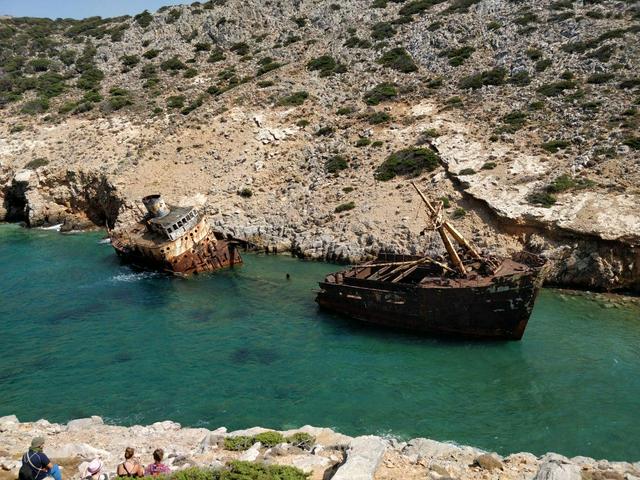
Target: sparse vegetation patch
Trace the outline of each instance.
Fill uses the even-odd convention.
[[[439,155],[430,149],[417,147],[413,147],[398,151],[392,154],[377,168],[374,176],[378,180],[383,181],[387,181],[392,179],[399,175],[405,175],[413,177],[417,176],[423,171],[433,171],[439,166],[440,160]]]

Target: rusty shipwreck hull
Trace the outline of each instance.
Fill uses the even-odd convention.
[[[112,245],[120,258],[125,262],[141,268],[179,275],[187,275],[208,272],[243,264],[236,242],[225,240],[218,240],[212,242],[206,238],[187,251],[174,257],[166,257],[152,256],[122,244],[112,239]]]
[[[518,340],[523,337],[541,282],[540,269],[506,259],[494,275],[460,279],[430,278],[428,269],[422,272],[417,269],[407,278],[397,282],[369,280],[376,272],[364,266],[329,275],[320,285],[321,289],[315,300],[321,307],[366,322],[433,335]]]

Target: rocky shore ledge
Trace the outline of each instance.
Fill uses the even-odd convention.
[[[106,424],[97,416],[69,421],[66,425],[51,423],[46,420],[22,423],[13,415],[0,417],[0,480],[17,478],[21,456],[34,436],[46,437],[45,453],[62,467],[64,479],[80,478],[86,462],[99,457],[104,463],[107,471],[112,478],[126,447],[131,446],[144,464],[151,462],[153,449],[160,447],[165,450],[166,463],[175,471],[193,466],[221,468],[229,461],[237,460],[294,466],[310,474],[312,480],[409,480],[420,479],[443,480],[447,479],[468,480],[514,479],[557,480],[640,480],[640,462],[613,462],[580,456],[569,458],[552,452],[539,457],[529,453],[516,453],[505,457],[471,447],[418,438],[406,442],[370,435],[352,438],[327,428],[308,427],[280,432],[285,438],[301,431],[313,437],[313,442],[298,446],[286,442],[267,447],[258,442],[243,451],[228,450],[230,437],[253,436],[270,430],[259,427],[230,432],[224,427],[213,430],[202,428],[182,428],[180,424],[170,421],[158,422],[148,426],[123,427]]]

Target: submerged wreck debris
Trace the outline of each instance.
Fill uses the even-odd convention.
[[[119,256],[137,266],[165,272],[183,275],[212,271],[243,263],[235,241],[225,239],[211,230],[205,215],[196,207],[168,207],[159,195],[149,195],[142,199],[148,213],[139,222],[121,229],[110,232],[111,243]]]
[[[545,275],[545,261],[538,256],[522,251],[510,258],[482,255],[444,218],[442,202],[431,203],[413,182],[412,184],[428,208],[430,228],[438,232],[447,252],[448,259],[436,259],[426,256],[413,256],[381,253],[377,259],[327,276],[320,286],[316,301],[322,307],[366,322],[431,334],[486,338],[520,340],[523,335],[533,308],[534,302]],[[450,236],[459,244],[460,250],[455,249]]]

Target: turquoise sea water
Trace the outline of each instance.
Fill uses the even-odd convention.
[[[100,242],[102,234],[63,234],[0,224],[0,416],[15,413],[23,421],[45,418],[56,422],[97,414],[117,424],[146,424],[167,418],[191,426],[242,428],[258,425],[280,429],[310,424],[331,427],[347,434],[390,434],[404,439],[421,436],[467,444],[505,454],[525,450],[539,454],[549,452],[640,461],[640,310],[634,307],[608,308],[590,298],[543,290],[522,342],[473,342],[424,338],[361,325],[318,311],[313,299],[317,280],[339,267],[278,256],[245,255],[244,267],[185,280],[154,274],[137,273],[120,264],[109,245]]]

